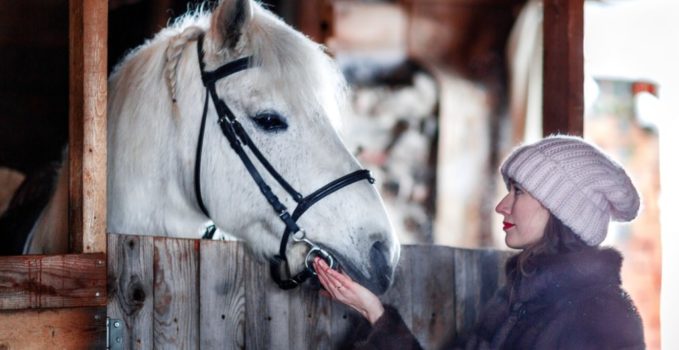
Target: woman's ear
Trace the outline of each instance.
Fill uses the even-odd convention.
[[[242,38],[245,28],[252,18],[253,14],[253,10],[251,0],[222,0],[217,8],[213,13],[211,27],[209,34],[214,43],[218,46],[219,50],[224,49],[234,49]]]

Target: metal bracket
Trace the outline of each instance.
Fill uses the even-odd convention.
[[[107,326],[106,349],[109,350],[124,350],[123,341],[123,329],[124,324],[122,320],[116,319],[112,319],[107,317]]]

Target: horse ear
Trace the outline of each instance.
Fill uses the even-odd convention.
[[[240,40],[246,24],[252,19],[253,12],[251,0],[223,0],[213,13],[211,27],[210,31],[214,41],[223,48],[234,49]]]

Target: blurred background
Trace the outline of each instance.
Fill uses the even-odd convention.
[[[439,244],[475,248],[504,248],[501,219],[493,210],[505,190],[496,170],[504,157],[515,145],[542,137],[543,2],[530,0],[301,0],[272,0],[263,2],[288,23],[325,46],[336,59],[352,89],[350,110],[344,118],[341,133],[349,149],[373,172],[402,244]],[[679,279],[678,275],[679,227],[670,217],[679,205],[679,162],[673,153],[679,150],[679,68],[679,26],[674,19],[679,15],[679,4],[669,0],[587,0],[584,12],[584,136],[605,149],[626,167],[642,194],[642,213],[631,225],[612,225],[606,243],[620,249],[624,253],[623,282],[642,314],[648,349],[679,348],[679,334],[671,332],[679,326]],[[0,0],[0,213],[12,209],[11,197],[23,183],[41,178],[59,160],[68,135],[68,0]],[[182,0],[110,0],[108,71],[131,49],[144,42],[177,17],[203,2]],[[33,205],[45,205],[38,199]]]

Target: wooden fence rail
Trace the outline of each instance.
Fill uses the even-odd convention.
[[[243,243],[109,234],[108,241],[109,289],[108,316],[122,320],[125,324],[123,341],[126,349],[336,349],[346,347],[355,335],[362,320],[357,314],[347,308],[320,297],[310,287],[282,292],[270,279],[267,265],[255,261],[247,252]],[[503,281],[502,267],[508,254],[500,251],[459,249],[440,246],[404,246],[393,287],[382,297],[383,301],[396,306],[425,348],[434,348],[447,337],[468,329],[475,321],[479,308],[494,292]]]

